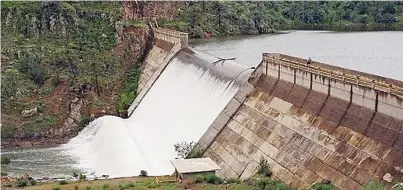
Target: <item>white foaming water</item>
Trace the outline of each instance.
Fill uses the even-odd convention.
[[[95,175],[109,175],[113,177],[131,176],[138,175],[141,170],[146,170],[149,175],[163,175],[172,174],[174,169],[170,162],[176,155],[174,148],[174,143],[185,141],[198,141],[214,120],[237,91],[238,87],[229,80],[221,80],[208,72],[203,75],[204,70],[192,64],[182,62],[181,59],[175,58],[170,63],[133,113],[129,119],[123,119],[112,116],[106,116],[99,118],[92,122],[76,137],[63,147],[67,154],[78,159],[80,168],[89,173],[95,172]]]

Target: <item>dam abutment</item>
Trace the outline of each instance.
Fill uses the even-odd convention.
[[[188,37],[187,33],[167,29],[159,28],[153,28],[154,41],[155,41],[153,46],[147,55],[143,64],[142,70],[140,76],[136,99],[134,100],[133,104],[129,107],[128,112],[129,117],[141,101],[166,67],[171,59],[174,57],[177,52],[188,47]]]

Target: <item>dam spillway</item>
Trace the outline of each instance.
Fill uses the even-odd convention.
[[[231,61],[220,62],[215,64],[216,58],[209,55],[188,49],[184,49],[175,55],[158,78],[128,119],[123,119],[112,116],[101,117],[91,123],[76,137],[72,139],[64,147],[69,155],[76,157],[79,162],[79,167],[90,173],[95,172],[95,175],[109,175],[113,177],[130,176],[138,175],[141,170],[146,170],[149,175],[163,175],[172,174],[174,170],[169,161],[176,158],[174,143],[198,141],[217,116],[224,108],[237,91],[239,87],[248,77],[253,70],[243,66],[238,65]]]

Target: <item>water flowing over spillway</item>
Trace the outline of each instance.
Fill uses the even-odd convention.
[[[239,87],[238,82],[244,80],[251,72],[245,72],[245,67],[235,65],[229,61],[224,63],[211,64],[217,59],[195,52],[180,52],[169,64],[132,114],[127,120],[112,116],[104,116],[93,121],[76,137],[63,147],[68,155],[77,158],[80,168],[89,173],[95,172],[95,175],[108,175],[112,177],[131,176],[138,175],[141,170],[146,170],[149,175],[165,175],[174,173],[174,169],[170,162],[176,155],[174,148],[175,143],[184,141],[188,142],[198,141],[217,116],[224,108],[237,91]]]

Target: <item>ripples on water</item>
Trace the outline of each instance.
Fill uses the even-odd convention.
[[[21,148],[12,150],[8,149],[2,150],[2,156],[6,156],[11,158],[11,163],[6,165],[2,165],[2,170],[13,176],[20,176],[26,173],[37,178],[48,177],[63,177],[72,176],[73,171],[77,171],[80,169],[73,167],[76,163],[74,159],[70,157],[61,155],[63,150],[59,147],[51,147],[47,148],[43,148]]]

